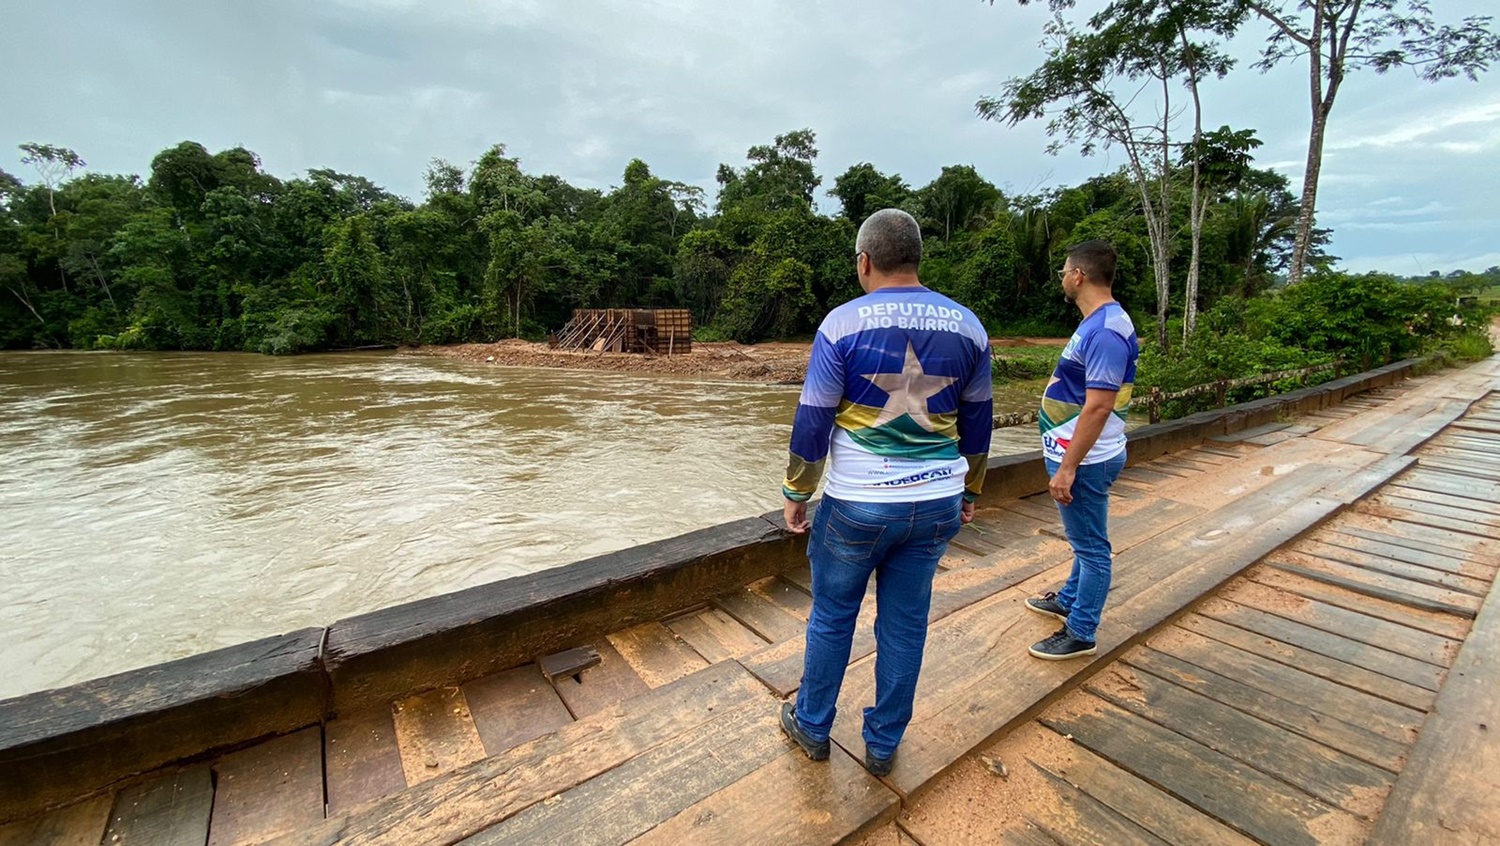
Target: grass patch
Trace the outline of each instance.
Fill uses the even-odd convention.
[[[1004,347],[992,348],[992,383],[999,384],[1043,378],[1051,375],[1062,353],[1062,347],[1046,346],[1027,346],[1023,347]]]

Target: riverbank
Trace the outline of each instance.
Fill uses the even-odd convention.
[[[407,355],[444,357],[497,365],[684,375],[776,384],[796,384],[804,381],[811,342],[767,342],[751,345],[728,342],[694,342],[691,352],[669,355],[651,355],[550,349],[545,343],[506,339],[499,342],[419,347],[405,351]],[[1067,338],[1004,338],[991,340],[992,347],[1058,347],[1066,344]]]

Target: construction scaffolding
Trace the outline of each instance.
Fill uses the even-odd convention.
[[[568,323],[556,336],[555,348],[593,351],[597,353],[618,352],[672,355],[691,351],[691,312],[685,309],[576,309]]]

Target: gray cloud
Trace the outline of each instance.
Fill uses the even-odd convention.
[[[718,162],[742,163],[746,148],[803,125],[817,130],[825,188],[848,165],[865,160],[922,185],[947,164],[970,163],[1006,190],[1022,192],[1071,183],[1124,163],[1120,154],[1046,156],[1041,125],[1009,129],[974,118],[973,101],[1035,65],[1044,10],[1002,2],[905,3],[895,0],[809,4],[786,0],[751,0],[730,4],[676,0],[606,0],[569,4],[531,0],[260,0],[168,0],[117,5],[63,0],[15,5],[0,14],[0,72],[9,83],[0,95],[0,166],[29,180],[14,145],[34,140],[74,147],[96,171],[145,173],[155,152],[187,138],[216,150],[240,143],[260,154],[269,170],[284,177],[318,166],[359,173],[415,199],[428,158],[466,163],[500,141],[532,171],[557,173],[580,185],[608,188],[633,156],[645,159],[658,174],[711,188]],[[1500,89],[1493,78],[1431,86],[1399,73],[1351,77],[1333,115],[1320,199],[1324,222],[1337,228],[1334,251],[1354,270],[1381,268],[1410,272],[1496,264],[1500,175],[1492,164],[1500,143]],[[1207,90],[1208,124],[1256,128],[1265,145],[1258,156],[1300,181],[1308,118],[1301,68],[1288,67],[1263,76],[1245,68]],[[1452,0],[1439,11],[1444,16],[1483,13],[1486,0]]]

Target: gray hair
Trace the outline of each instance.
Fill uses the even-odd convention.
[[[915,272],[922,258],[922,235],[919,223],[908,213],[898,209],[888,208],[876,212],[866,219],[859,228],[856,240],[856,251],[867,254],[874,268],[883,273],[892,273],[905,271]]]

